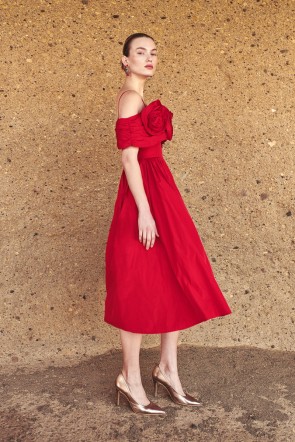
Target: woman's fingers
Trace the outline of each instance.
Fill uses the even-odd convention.
[[[142,243],[144,243],[143,244],[147,250],[152,247],[153,247],[155,242],[156,236],[156,235],[155,231],[151,230],[148,230],[145,237],[144,235],[143,237],[144,239]]]
[[[140,230],[139,233],[139,240],[146,249],[148,249],[154,245],[156,237],[156,232],[152,230]]]
[[[147,217],[139,215],[138,223],[138,227],[139,237],[138,235],[139,240],[142,244],[147,250],[152,247],[153,247],[155,243],[156,237],[160,237],[159,236],[155,222],[153,218],[149,213]]]
[[[147,245],[146,244],[147,238],[147,232],[145,231],[143,231],[142,242],[143,246]]]
[[[153,247],[155,242],[156,236],[155,232],[152,232],[151,242],[150,247]]]
[[[153,232],[149,231],[148,230],[147,235],[145,246],[147,250],[150,248],[152,240],[152,233]]]
[[[149,237],[149,235],[147,229],[144,229],[143,232],[142,237],[142,241],[141,241],[143,246],[146,247]]]

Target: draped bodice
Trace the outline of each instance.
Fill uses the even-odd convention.
[[[156,156],[162,156],[162,144],[167,140],[171,140],[173,134],[172,119],[173,113],[169,111],[166,107],[161,104],[160,100],[155,100],[143,108],[139,113],[126,118],[117,118],[115,129],[117,141],[117,147],[120,149],[124,149],[131,146],[140,148],[138,155],[138,159],[149,158]]]

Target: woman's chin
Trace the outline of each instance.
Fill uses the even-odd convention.
[[[149,73],[145,73],[144,77],[145,76],[148,80],[148,78],[152,78],[153,77],[155,72],[151,72]]]
[[[135,72],[133,73],[139,77],[143,78],[148,79],[153,77],[155,73],[155,71],[151,72],[148,72],[144,71],[146,72],[141,72],[135,73]]]

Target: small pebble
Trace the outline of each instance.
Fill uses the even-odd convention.
[[[261,193],[260,195],[260,199],[263,200],[267,199],[268,198],[268,194],[266,193]]]
[[[276,145],[276,141],[271,141],[269,143],[268,141],[268,145],[271,147],[274,147]]]

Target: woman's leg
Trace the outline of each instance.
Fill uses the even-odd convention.
[[[142,384],[140,370],[139,357],[142,338],[142,334],[133,333],[122,330],[120,330],[120,336],[122,345],[123,359],[123,364],[122,373],[129,386],[133,398],[139,403],[146,406],[150,402],[147,397]]]
[[[159,364],[160,368],[167,376],[170,379],[172,387],[179,393],[183,395],[185,394],[182,388],[181,383],[179,379],[178,373],[177,358],[177,346],[179,334],[179,331],[178,331],[161,334],[161,355]]]

